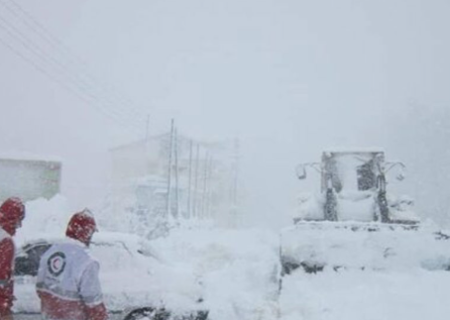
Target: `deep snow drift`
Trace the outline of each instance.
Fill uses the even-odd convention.
[[[358,268],[336,271],[326,267],[322,273],[308,274],[299,269],[282,278],[280,292],[280,265],[279,261],[280,235],[276,231],[257,229],[227,229],[214,227],[211,223],[194,221],[180,221],[179,225],[172,228],[167,236],[150,241],[152,251],[156,258],[153,270],[163,281],[153,285],[166,293],[190,290],[193,284],[199,285],[204,306],[210,310],[210,319],[268,320],[272,319],[295,320],[303,319],[312,320],[338,319],[355,320],[392,320],[396,319],[422,320],[426,317],[437,320],[449,318],[450,306],[447,302],[450,285],[450,272],[423,267],[423,264],[410,264],[418,257],[438,257],[437,261],[448,261],[447,251],[426,244],[405,243],[407,254],[391,259],[399,268],[378,268],[363,271]],[[18,245],[40,233],[62,237],[67,222],[74,211],[63,197],[58,196],[49,201],[39,200],[27,203],[27,217],[17,235]],[[353,242],[359,240],[342,237],[342,243],[350,244],[351,252],[346,252],[346,258],[356,261],[376,261],[384,266],[379,260],[370,258],[370,252],[365,252],[369,247]],[[136,277],[135,281],[118,277],[116,287],[123,288],[125,298],[131,281],[133,287],[143,285],[130,266],[129,277]],[[165,270],[177,270],[194,281],[186,282],[164,277]],[[319,257],[326,262],[343,258],[334,256],[324,240]],[[106,276],[102,274],[102,281],[110,281]]]

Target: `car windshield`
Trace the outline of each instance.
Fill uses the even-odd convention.
[[[15,260],[15,276],[24,275],[28,275],[33,276],[37,275],[37,272],[39,265],[40,258],[51,245],[51,244],[44,242],[39,242],[35,244],[29,244],[24,246]]]
[[[123,242],[119,240],[110,242],[104,241],[93,241],[89,247],[89,252],[97,259],[102,262],[102,268],[104,272],[116,272],[119,270],[126,270],[137,263],[139,256],[145,256],[144,251],[142,250],[133,251]],[[36,276],[41,256],[51,247],[52,243],[39,241],[39,242],[27,244],[23,246],[16,257],[15,274],[16,276],[25,275]],[[59,241],[53,241],[57,243]]]

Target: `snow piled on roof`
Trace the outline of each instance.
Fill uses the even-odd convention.
[[[54,162],[62,162],[62,160],[60,157],[48,155],[39,155],[27,152],[23,152],[21,151],[19,152],[0,153],[0,159],[7,160],[12,160],[33,161]]]
[[[384,153],[384,148],[378,147],[347,147],[341,146],[343,147],[336,147],[324,149],[323,153],[346,153],[350,154],[357,153]]]

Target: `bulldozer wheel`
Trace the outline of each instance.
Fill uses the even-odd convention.
[[[127,314],[123,319],[124,320],[165,320],[169,319],[170,315],[170,313],[163,309],[158,309],[151,307],[146,307],[142,308],[136,309]]]

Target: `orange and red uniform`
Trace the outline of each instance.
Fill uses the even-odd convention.
[[[0,207],[0,319],[9,315],[11,315],[11,310],[14,298],[14,283],[13,281],[15,248],[12,237],[15,233],[16,229],[20,227],[25,215],[25,208],[21,200],[18,198],[13,197],[6,200]]]
[[[41,312],[45,319],[56,320],[104,320],[108,318],[106,309],[102,299],[102,292],[99,280],[99,263],[89,255],[86,249],[95,230],[95,222],[87,210],[73,215],[66,232],[67,237],[66,241],[52,245],[41,258],[37,278],[36,289],[41,302]]]

